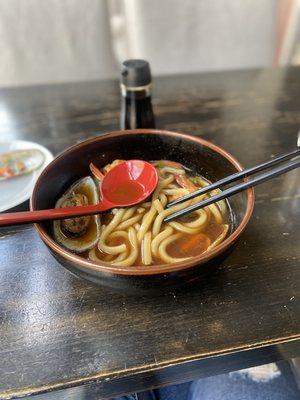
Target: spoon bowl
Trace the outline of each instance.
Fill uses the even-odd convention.
[[[157,186],[158,178],[157,172],[153,165],[145,161],[137,160],[129,160],[114,167],[105,175],[100,187],[102,202],[113,205],[109,208],[131,206],[141,202],[148,198]]]

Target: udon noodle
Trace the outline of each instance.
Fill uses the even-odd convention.
[[[101,228],[100,237],[96,245],[85,254],[87,258],[96,262],[107,262],[111,264],[120,266],[151,265],[180,262],[213,249],[224,240],[229,230],[228,217],[228,209],[225,201],[212,204],[189,215],[175,221],[164,223],[165,217],[215,193],[214,191],[166,209],[167,203],[210,183],[200,176],[190,174],[184,167],[177,163],[165,160],[153,162],[157,169],[159,176],[158,186],[149,200],[134,207],[115,209],[101,216]],[[117,161],[103,168],[105,172],[112,167]]]

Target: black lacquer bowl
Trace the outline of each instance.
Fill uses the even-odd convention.
[[[93,160],[98,166],[103,166],[115,159],[139,159],[148,160],[167,159],[179,162],[197,172],[213,182],[242,169],[238,161],[225,151],[211,143],[199,138],[173,132],[147,129],[148,130],[118,131],[87,140],[68,149],[53,160],[46,168],[40,176],[35,186],[31,200],[31,210],[53,208],[56,201],[73,182],[82,177],[90,174],[89,163]],[[226,255],[229,249],[242,233],[252,214],[254,203],[254,194],[252,188],[229,199],[233,217],[231,232],[227,239],[211,251],[192,258],[184,263],[168,264],[157,266],[146,266],[124,267],[113,266],[104,262],[100,265],[76,255],[57,244],[52,238],[50,222],[35,225],[39,235],[57,260],[70,271],[80,277],[97,284],[119,289],[124,289],[129,292],[140,290],[154,290],[183,283],[201,277],[218,265]]]

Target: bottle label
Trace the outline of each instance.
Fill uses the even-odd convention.
[[[121,83],[120,85],[121,89],[121,92],[122,96],[127,96],[125,95],[129,92],[140,92],[144,91],[145,92],[144,95],[146,96],[150,96],[151,94],[151,89],[152,85],[151,83],[147,85],[144,86],[132,87],[127,86]]]

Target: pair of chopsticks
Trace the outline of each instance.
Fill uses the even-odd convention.
[[[207,199],[189,206],[170,215],[165,218],[163,222],[168,222],[216,202],[229,197],[240,192],[264,182],[298,167],[300,166],[300,159],[297,159],[283,165],[275,168],[256,177],[231,187]],[[249,176],[269,168],[275,165],[291,159],[300,155],[300,146],[297,149],[289,153],[277,157],[271,160],[231,175],[182,197],[174,201],[167,204],[168,208],[209,192],[214,189],[219,188],[219,189],[228,184]]]

